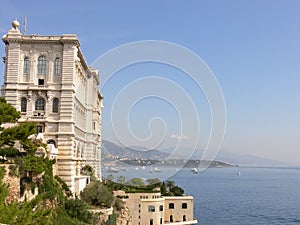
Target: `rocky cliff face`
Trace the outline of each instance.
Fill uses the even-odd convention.
[[[2,164],[1,167],[4,167],[6,172],[5,174],[2,182],[7,185],[8,189],[8,195],[6,199],[5,200],[6,204],[10,204],[13,202],[17,202],[30,201],[34,199],[38,194],[38,188],[37,186],[31,187],[30,183],[27,183],[23,184],[24,188],[23,192],[21,194],[21,187],[19,171],[17,166],[13,164]],[[31,178],[34,183],[38,180],[40,180],[44,173],[43,173]]]
[[[125,204],[124,208],[122,208],[120,213],[117,218],[116,225],[132,225],[132,218],[129,211],[128,206],[127,208]]]
[[[16,166],[12,164],[2,164],[1,167],[4,167],[6,172],[4,177],[3,179],[3,183],[7,185],[9,190],[9,192],[7,197],[5,200],[6,204],[10,204],[13,202],[18,202],[20,197],[20,179],[18,175],[18,171]]]

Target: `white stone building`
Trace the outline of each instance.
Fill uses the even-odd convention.
[[[33,121],[37,123],[38,137],[42,138],[47,144],[52,157],[57,158],[56,172],[67,184],[73,193],[79,193],[89,181],[89,177],[81,175],[81,168],[87,164],[94,168],[96,176],[101,180],[101,119],[102,97],[98,90],[99,80],[99,72],[88,66],[79,47],[80,44],[76,35],[72,34],[65,34],[60,36],[21,35],[18,21],[14,21],[11,29],[2,39],[6,47],[6,55],[2,58],[5,64],[4,83],[2,87],[2,96],[22,114],[19,122]]]
[[[147,193],[126,193],[120,190],[114,192],[114,196],[123,199],[126,209],[127,207],[129,218],[127,215],[127,222],[122,221],[118,224],[141,225],[188,225],[197,224],[198,220],[194,218],[194,200],[192,196],[161,196],[161,192]]]

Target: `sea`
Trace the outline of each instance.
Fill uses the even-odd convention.
[[[244,167],[222,168],[209,168],[197,174],[192,173],[191,169],[185,168],[175,170],[175,168],[159,168],[159,172],[149,172],[149,168],[127,167],[114,174],[115,182],[120,175],[125,176],[127,180],[136,177],[142,178],[146,181],[149,178],[158,178],[162,180],[173,180],[176,184],[184,189],[185,193],[194,197],[194,217],[198,219],[198,224],[205,225],[266,225],[270,224],[279,225],[287,225],[300,224],[300,168],[288,167],[283,168],[277,167]],[[104,177],[110,173],[103,168]]]

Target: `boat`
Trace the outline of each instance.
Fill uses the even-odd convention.
[[[159,168],[155,167],[154,170],[154,172],[161,172]]]
[[[237,172],[237,175],[240,176],[241,174],[241,172]]]
[[[107,172],[114,173],[118,173],[119,172],[118,168],[113,167],[109,167],[111,168],[108,168]]]
[[[194,174],[197,174],[198,172],[197,168],[193,168],[192,171]]]

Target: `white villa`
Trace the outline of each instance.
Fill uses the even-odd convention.
[[[193,209],[194,205],[194,200],[192,196],[161,196],[161,192],[151,193],[127,193],[123,191],[119,190],[114,192],[114,196],[121,198],[125,204],[128,211],[127,214],[130,215],[130,219],[126,218],[127,222],[118,220],[119,224],[140,225],[187,225],[196,224],[199,222],[194,217]]]

